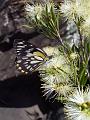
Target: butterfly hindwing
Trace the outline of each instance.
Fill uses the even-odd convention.
[[[16,54],[17,58],[16,65],[19,70],[24,73],[26,73],[31,72],[35,70],[42,64],[46,61],[48,57],[47,56],[45,52],[41,49],[36,47],[30,43],[22,40],[15,40],[14,45],[14,46],[16,50]]]

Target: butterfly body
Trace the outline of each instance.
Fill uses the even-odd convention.
[[[20,40],[15,40],[14,45],[14,46],[16,50],[16,57],[17,55],[16,65],[17,69],[22,72],[28,74],[26,73],[32,72],[36,70],[49,59],[49,58],[45,52],[41,49],[36,47],[30,43],[25,41],[23,41],[19,39]]]

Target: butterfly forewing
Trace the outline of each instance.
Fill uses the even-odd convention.
[[[22,72],[25,73],[31,72],[35,70],[42,64],[46,61],[46,58],[48,58],[45,52],[39,48],[36,47],[30,43],[22,40],[15,40],[14,45],[16,52],[16,53],[17,58],[16,63],[17,68]]]

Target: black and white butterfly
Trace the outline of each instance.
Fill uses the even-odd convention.
[[[21,40],[23,39],[17,39],[19,40],[15,40],[14,45],[14,47],[16,51],[16,58],[17,56],[16,62],[16,66],[18,69],[20,71],[27,74],[27,73],[32,72],[36,70],[38,69],[36,68],[38,68],[48,60],[49,58],[45,52],[41,49],[37,47],[36,47],[30,43],[26,41]]]

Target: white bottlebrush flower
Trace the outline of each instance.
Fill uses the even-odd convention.
[[[30,17],[30,19],[35,21],[35,17],[37,17],[38,20],[39,18],[40,20],[43,9],[43,6],[41,4],[31,5],[27,4],[25,8],[25,10],[27,14],[26,16],[28,17],[26,18]]]
[[[60,55],[56,56],[58,55],[55,56],[51,59],[46,62],[42,67],[41,69],[45,69],[46,70],[47,69],[54,68],[58,70],[59,72],[61,68],[62,70],[63,68],[63,72],[64,71],[67,73],[71,73],[70,69],[70,65],[68,63],[67,58],[66,58],[62,55]]]
[[[52,95],[53,92],[55,92],[55,94],[53,94],[52,98],[53,96],[57,97],[55,96],[60,97],[66,97],[63,99],[67,98],[67,97],[74,89],[74,87],[71,87],[74,85],[70,82],[67,82],[67,80],[63,79],[62,76],[58,75],[57,76],[49,75],[46,77],[41,79],[44,81],[44,84],[42,84],[42,88],[44,88],[44,95],[48,96],[47,97],[47,98],[51,95]]]
[[[50,96],[51,92],[52,94],[54,90],[55,91],[57,95],[57,97],[60,96],[60,97],[64,96],[65,97],[69,95],[74,88],[73,89],[73,85],[70,78],[71,78],[72,74],[72,71],[70,65],[69,65],[67,60],[65,56],[63,55],[54,55],[53,58],[52,58],[49,60],[42,66],[41,67],[39,70],[41,78],[42,78],[42,81],[44,81],[44,85],[43,83],[42,87],[45,88],[45,95],[47,95],[47,97]]]
[[[70,54],[70,58],[73,60],[77,59],[78,55],[76,52],[74,52]]]
[[[68,20],[70,21],[74,20],[77,24],[77,26],[79,21],[79,28],[81,32],[82,35],[86,36],[90,36],[90,0],[65,0],[61,5],[61,11]]]
[[[41,19],[42,21],[41,17],[42,19],[42,14],[46,14],[46,9],[47,7],[47,12],[50,13],[51,9],[51,7],[54,11],[55,12],[59,11],[56,9],[58,8],[56,8],[54,3],[49,1],[45,2],[42,6],[42,4],[33,4],[35,5],[26,4],[25,10],[27,15],[26,15],[28,19],[29,16],[30,19],[35,21],[35,16],[39,21]]]
[[[46,46],[48,47],[44,47],[43,49],[47,54],[49,56],[55,55],[59,55],[60,52],[59,51],[57,47]]]
[[[50,74],[54,74],[54,75],[58,73],[62,76],[63,76],[63,79],[67,79],[68,81],[69,76],[72,76],[73,74],[73,70],[72,72],[71,66],[67,57],[67,56],[62,55],[64,54],[60,54],[60,50],[59,52],[58,48],[51,48],[50,52],[49,50],[48,52],[49,49],[46,50],[45,48],[45,53],[46,51],[47,55],[51,55],[53,57],[50,59],[46,62],[44,62],[46,63],[42,65],[39,69],[41,71],[45,71],[49,74],[50,72]]]
[[[90,36],[90,15],[89,17],[85,19],[84,23],[82,24],[81,29],[82,34],[86,36]],[[89,14],[90,14],[90,13],[89,12]]]
[[[80,17],[78,18],[82,17],[86,17],[87,15],[87,6],[90,6],[90,5],[87,5],[90,3],[89,0],[66,0],[62,3],[61,8],[61,12],[65,14],[64,15],[68,18],[70,19],[68,20],[74,19],[75,21],[75,17]],[[90,9],[90,8],[89,7],[89,9]]]
[[[73,95],[69,97],[67,103],[65,103],[65,113],[67,114],[67,118],[70,120],[90,120],[90,87],[86,88],[85,92],[82,87],[81,91],[80,88],[77,88],[74,94],[71,94]]]
[[[55,13],[56,13],[60,10],[56,8],[54,3],[49,1],[47,1],[44,8],[45,8],[44,11],[46,11],[46,7],[47,5],[47,10],[49,14],[51,10],[52,7]]]

